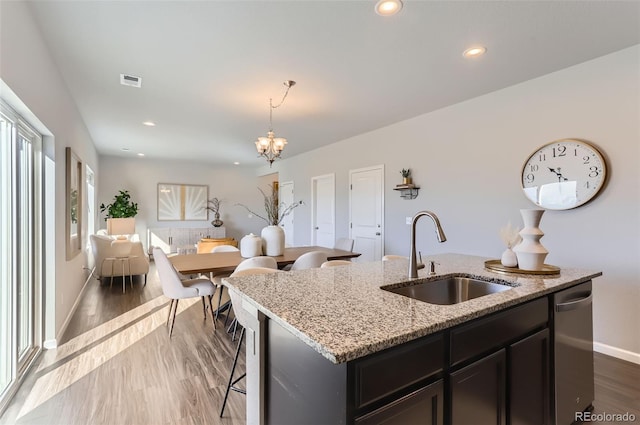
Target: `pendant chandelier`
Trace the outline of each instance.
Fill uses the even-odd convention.
[[[273,110],[281,106],[286,98],[290,88],[294,86],[297,82],[290,80],[288,80],[283,83],[287,88],[280,103],[276,105],[273,105],[272,98],[269,99],[270,105],[270,113],[269,130],[266,137],[259,137],[255,143],[259,156],[265,157],[271,167],[273,162],[278,158],[279,158],[287,142],[286,138],[279,137],[275,137],[272,124],[272,116]]]

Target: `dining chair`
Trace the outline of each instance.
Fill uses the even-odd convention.
[[[246,390],[239,388],[235,386],[239,381],[246,377],[246,372],[237,378],[233,378],[245,333],[245,328],[250,316],[243,307],[243,298],[232,288],[228,288],[228,293],[234,306],[234,311],[237,321],[242,327],[229,379],[220,413],[221,418],[223,415],[230,390],[244,394],[246,394]],[[266,267],[249,267],[236,271],[229,277],[236,277],[241,276],[263,274],[280,273],[281,271],[276,268]]]
[[[259,256],[257,257],[247,258],[237,265],[232,274],[244,269],[255,268],[262,268],[277,269],[277,262],[273,257],[265,256]],[[220,290],[218,299],[218,303],[216,311],[216,319],[220,313],[222,294],[223,290],[222,283],[222,279],[229,276],[221,275],[213,278],[213,283],[220,286]],[[230,325],[228,331],[235,326],[235,318]],[[226,326],[229,317],[228,313],[225,318],[224,326]],[[232,305],[231,301],[227,307],[230,311]],[[234,338],[235,340],[235,333]]]
[[[210,278],[216,287],[216,290],[219,290],[218,305],[216,311],[216,320],[220,312],[219,310],[223,291],[222,278],[229,277],[231,273],[229,272],[216,274],[210,273]],[[237,247],[230,245],[219,245],[212,248],[210,252],[212,253],[227,252],[236,252],[240,251]]]
[[[159,248],[153,248],[153,254],[164,295],[171,299],[170,307],[166,325],[169,326],[169,338],[171,338],[177,312],[178,302],[181,299],[201,297],[203,306],[204,318],[206,321],[206,309],[205,298],[207,296],[214,328],[216,327],[215,320],[211,303],[211,298],[215,291],[215,286],[209,279],[201,278],[181,280],[178,273],[170,262],[165,253]]]
[[[302,255],[295,260],[291,267],[290,271],[307,269],[314,268],[319,268],[322,264],[328,260],[326,252],[321,251],[312,251]]]
[[[240,251],[238,248],[231,245],[219,245],[214,247],[213,247],[210,252],[212,253],[221,252],[236,252]]]
[[[354,241],[354,239],[346,238],[340,238],[336,240],[336,242],[334,248],[351,252],[353,251]]]
[[[386,255],[382,257],[382,261],[403,260],[408,260],[408,257],[404,256],[396,255],[389,254],[391,255]]]
[[[329,260],[321,264],[320,268],[328,268],[338,266],[352,265],[354,264],[350,261],[346,260]]]
[[[248,258],[244,260],[238,265],[234,271],[234,273],[244,269],[260,267],[265,268],[276,269],[278,268],[277,261],[273,257],[265,256],[258,256],[256,257]]]

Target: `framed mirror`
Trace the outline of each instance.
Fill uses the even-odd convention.
[[[68,146],[66,149],[66,206],[65,210],[66,232],[66,259],[71,260],[81,252],[82,240],[82,163],[75,153]]]

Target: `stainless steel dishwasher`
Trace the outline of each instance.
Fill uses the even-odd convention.
[[[581,412],[591,409],[594,398],[593,332],[592,317],[592,282],[587,282],[554,294],[554,321],[555,325],[554,346],[555,374],[555,423],[559,425],[572,424],[576,419],[576,412]]]

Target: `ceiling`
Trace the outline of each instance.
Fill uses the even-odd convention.
[[[374,13],[374,1],[30,1],[31,9],[100,154],[126,156],[144,153],[147,158],[171,158],[230,165],[236,160],[244,165],[261,165],[253,141],[266,134],[269,124],[269,97],[278,103],[285,91],[284,80],[297,81],[282,107],[274,110],[273,127],[276,135],[290,140],[282,156],[289,157],[595,58],[640,43],[640,1],[405,1],[400,14],[385,18]],[[142,77],[142,88],[125,87],[119,84],[121,72]],[[461,52],[473,45],[484,45],[488,53],[475,59],[464,59]],[[157,123],[153,128],[141,124],[148,120]]]

